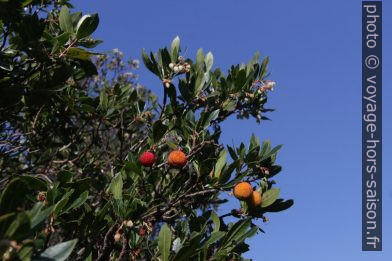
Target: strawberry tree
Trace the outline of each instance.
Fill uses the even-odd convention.
[[[233,147],[221,143],[222,123],[230,117],[236,117],[240,120],[252,118],[258,122],[268,119],[265,114],[273,110],[265,108],[268,94],[276,84],[268,78],[268,57],[261,60],[257,52],[248,64],[234,65],[225,73],[215,66],[213,54],[199,49],[193,58],[182,52],[179,37],[175,38],[170,45],[155,52],[142,52],[143,62],[152,75],[160,80],[163,96],[160,100],[148,89],[136,82],[135,70],[140,66],[137,60],[126,61],[118,49],[103,55],[89,50],[102,42],[91,36],[99,24],[99,14],[84,14],[73,11],[70,1],[28,1],[4,0],[0,3],[0,39],[2,43],[0,51],[0,134],[0,254],[4,260],[161,260],[243,260],[243,254],[249,250],[246,239],[262,232],[262,221],[268,221],[266,213],[286,210],[294,201],[281,199],[273,178],[282,168],[275,163],[280,146],[272,147],[269,141],[260,142],[253,134],[248,143]],[[229,213],[222,213],[220,206],[230,201],[233,208]]]

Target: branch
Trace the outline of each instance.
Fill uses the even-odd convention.
[[[104,261],[109,260],[109,256],[111,251],[111,246],[113,242],[108,238],[112,237],[114,231],[116,226],[116,224],[114,224],[107,232],[105,235],[103,245],[102,251],[99,256],[97,260],[98,261]]]

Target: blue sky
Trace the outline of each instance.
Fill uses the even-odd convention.
[[[214,54],[214,65],[226,70],[230,65],[248,61],[257,49],[264,56],[271,56],[270,79],[278,81],[277,89],[270,95],[269,107],[277,109],[268,116],[273,120],[259,125],[250,120],[239,122],[234,118],[224,125],[222,142],[228,144],[248,141],[253,132],[262,139],[270,139],[273,145],[285,144],[277,159],[284,169],[276,178],[284,198],[294,198],[296,204],[287,211],[269,215],[271,221],[263,226],[265,233],[248,240],[252,249],[246,256],[255,260],[300,261],[392,260],[392,212],[391,161],[385,160],[391,157],[391,103],[386,102],[391,98],[391,55],[392,38],[388,33],[392,25],[391,1],[384,1],[383,68],[383,112],[383,164],[383,252],[361,252],[361,245],[361,1],[316,0],[300,1],[243,0],[185,1],[176,0],[160,1],[93,1],[79,1],[72,2],[82,11],[99,13],[101,21],[96,37],[105,41],[97,50],[104,51],[119,47],[126,55],[139,59],[142,48],[155,51],[159,48],[169,44],[174,37],[180,35],[182,47],[188,47],[188,55],[194,57],[199,47]],[[160,93],[161,83],[142,66],[139,72],[139,82]]]

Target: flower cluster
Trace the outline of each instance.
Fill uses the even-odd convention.
[[[181,56],[178,57],[178,64],[172,63],[169,64],[169,68],[173,70],[173,72],[177,74],[178,73],[190,72],[191,68],[191,65],[189,63],[185,62],[183,57]]]

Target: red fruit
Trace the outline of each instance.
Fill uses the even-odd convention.
[[[139,235],[140,237],[144,237],[146,231],[145,230],[143,227],[140,227],[139,231]]]
[[[146,151],[140,155],[139,160],[140,164],[144,166],[151,166],[155,163],[156,159],[156,158],[155,154],[149,151]]]

